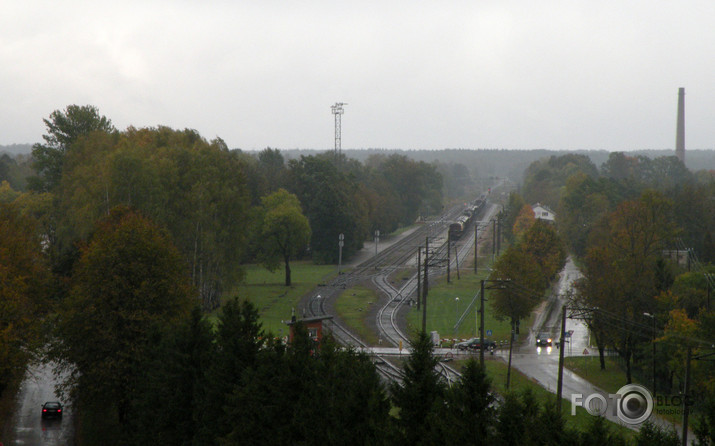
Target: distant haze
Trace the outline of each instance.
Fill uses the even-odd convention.
[[[462,148],[639,150],[644,149],[674,149],[678,87],[685,87],[686,150],[715,148],[715,58],[715,2],[709,1],[462,1],[234,1],[218,0],[209,2],[136,0],[117,2],[0,0],[0,145],[40,142],[45,129],[42,119],[70,104],[93,104],[119,128],[163,125],[195,129],[208,139],[222,137],[229,147],[256,150],[268,147],[328,150],[333,147],[333,118],[329,107],[336,102],[346,102],[342,128],[342,147],[348,149],[373,148],[431,149]]]

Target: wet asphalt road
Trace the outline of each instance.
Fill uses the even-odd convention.
[[[565,302],[564,296],[580,276],[582,275],[570,257],[560,275],[557,291],[539,310],[528,338],[525,342],[515,348],[512,358],[513,367],[533,379],[549,391],[557,393],[559,349],[555,348],[536,347],[536,336],[538,332],[550,332],[555,342],[559,337],[562,306]],[[599,394],[602,398],[592,398],[590,404],[594,412],[602,412],[608,420],[635,430],[639,429],[641,424],[625,423],[618,415],[617,400],[604,391],[567,369],[564,369],[562,397],[566,399],[564,403],[569,410],[575,405],[584,404],[591,394]],[[566,345],[565,356],[583,356],[598,362],[598,350],[589,346],[589,335],[587,327],[581,320],[567,318],[565,331],[572,331],[570,343]],[[661,426],[671,426],[671,424],[659,417],[652,415],[649,420]],[[694,440],[693,434],[689,431],[688,444]],[[498,353],[506,360],[509,351]],[[676,426],[679,436],[682,430]],[[602,401],[606,402],[606,408],[601,405]]]
[[[72,414],[72,408],[67,404],[63,409],[64,413],[62,419],[51,419],[43,420],[41,416],[42,405],[47,401],[59,401],[54,390],[56,379],[52,372],[52,365],[46,364],[29,366],[17,396],[16,410],[10,423],[5,437],[0,439],[4,446],[15,445],[72,445],[74,436]]]

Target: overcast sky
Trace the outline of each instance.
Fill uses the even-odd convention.
[[[331,149],[334,143],[334,123],[330,105],[346,101],[342,123],[342,148],[415,148],[599,149],[618,150],[674,148],[678,87],[686,88],[686,149],[715,148],[715,1],[700,1],[550,1],[471,0],[467,1],[264,0],[244,1],[156,1],[0,0],[0,144],[39,142],[45,129],[42,119],[70,104],[93,104],[119,128],[161,126],[197,129],[206,139],[223,138],[230,148],[261,149],[265,147]]]

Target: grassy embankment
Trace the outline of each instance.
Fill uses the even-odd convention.
[[[606,369],[600,370],[600,363],[598,355],[588,357],[573,357],[565,358],[565,367],[587,380],[604,391],[615,394],[621,387],[627,384],[625,371],[614,357],[605,357]],[[681,407],[666,406],[666,402],[671,403],[671,398],[663,398],[660,405],[656,404],[654,411],[660,417],[675,425],[681,425],[682,421],[682,414]],[[643,383],[634,379],[632,383],[644,385],[650,392],[652,390],[650,383]]]
[[[434,285],[430,288],[428,295],[427,314],[427,332],[437,331],[441,339],[460,339],[478,336],[479,318],[478,310],[480,306],[479,298],[475,299],[480,289],[480,281],[487,278],[487,271],[481,271],[476,276],[471,269],[461,272],[461,280],[456,280],[456,274],[448,284],[445,277],[431,280]],[[485,330],[491,330],[492,334],[486,338],[498,341],[508,341],[511,328],[509,322],[497,320],[488,301],[490,292],[486,289],[485,316]],[[422,310],[418,311],[415,305],[407,315],[408,326],[415,330],[421,327],[422,321]],[[472,305],[456,331],[454,325],[470,304]],[[531,319],[520,322],[522,327],[529,327]],[[521,330],[521,337],[528,333],[528,330]]]
[[[286,288],[284,270],[280,269],[273,273],[258,265],[245,265],[246,276],[244,283],[234,288],[232,293],[227,294],[227,299],[236,296],[242,299],[248,299],[258,308],[264,329],[271,332],[278,337],[287,334],[287,327],[281,320],[290,320],[292,309],[296,307],[303,296],[311,291],[317,284],[326,282],[337,273],[336,265],[315,265],[308,261],[291,263],[292,286]],[[218,312],[214,312],[210,317],[215,317]]]
[[[446,277],[433,278],[428,296],[427,331],[437,331],[440,337],[452,339],[455,335],[454,326],[458,317],[462,315],[480,289],[480,280],[486,278],[486,271],[475,276],[473,270],[465,268],[460,273],[461,279],[457,281],[455,272],[450,283],[446,283]],[[336,312],[345,323],[371,345],[377,345],[377,334],[367,327],[374,325],[374,315],[368,312],[378,300],[377,292],[363,287],[355,287],[344,291],[336,301]],[[508,321],[498,321],[493,315],[491,307],[487,301],[485,315],[485,330],[492,330],[492,336],[486,338],[498,341],[507,341],[509,337],[510,325]],[[455,336],[460,339],[477,336],[479,299],[477,299],[461,323]],[[422,311],[413,306],[407,316],[409,334],[414,334],[421,327]],[[412,275],[412,271],[406,271],[396,277],[401,280]],[[530,327],[531,318],[521,322],[521,327]],[[522,337],[528,334],[528,329],[520,331]],[[460,297],[458,302],[454,297]],[[487,299],[490,294],[486,291]]]

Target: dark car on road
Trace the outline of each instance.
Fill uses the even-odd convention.
[[[473,338],[466,341],[455,344],[457,345],[454,346],[461,350],[477,350],[481,349],[482,342],[480,338]],[[487,350],[492,350],[496,348],[496,344],[494,341],[486,339],[484,343]]]
[[[56,402],[47,402],[43,404],[42,409],[42,418],[62,418],[63,407],[61,403],[54,401]]]
[[[549,333],[539,332],[536,338],[536,345],[537,347],[544,346],[552,346],[552,339],[550,334]]]

